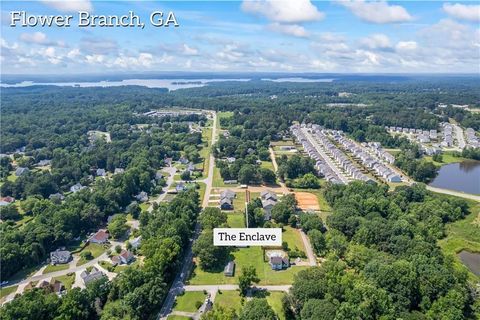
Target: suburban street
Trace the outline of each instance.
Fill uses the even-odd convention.
[[[193,266],[193,258],[192,247],[193,243],[200,233],[201,229],[200,224],[196,223],[194,235],[190,242],[182,263],[182,268],[177,274],[165,299],[163,305],[157,318],[160,319],[166,319],[171,312],[177,295],[181,293],[184,289],[184,283],[187,279],[190,271]],[[203,200],[202,207],[204,208],[208,206],[213,181],[214,159],[213,155],[210,152],[208,176],[204,181],[206,185],[205,195]],[[216,142],[217,134],[216,125],[217,127],[217,114],[213,112],[212,145]]]

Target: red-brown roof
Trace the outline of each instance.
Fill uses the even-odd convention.
[[[15,200],[13,197],[7,196],[8,197],[4,197],[0,198],[0,201],[2,201],[10,203],[14,202]]]
[[[94,239],[98,241],[102,241],[102,242],[107,240],[109,236],[108,231],[104,229],[101,229],[95,233],[92,237],[92,239]]]

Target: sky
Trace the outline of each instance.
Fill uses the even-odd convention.
[[[229,1],[116,1],[69,0],[5,1],[1,0],[1,45],[0,60],[1,74],[64,74],[164,71],[255,72],[382,73],[480,73],[480,3],[476,2],[335,0],[329,1],[291,0]],[[132,11],[145,23],[145,28],[131,27],[78,27],[78,10],[87,12],[91,15],[124,15]],[[72,24],[69,28],[53,26],[10,27],[11,11],[24,11],[29,15],[74,15]],[[150,24],[150,14],[156,11],[173,12],[180,26],[155,27]]]

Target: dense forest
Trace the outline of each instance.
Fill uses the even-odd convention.
[[[1,93],[2,107],[0,142],[1,153],[15,153],[12,158],[1,156],[0,161],[1,195],[21,200],[21,206],[8,205],[1,209],[0,248],[1,278],[7,279],[17,272],[45,261],[49,252],[104,226],[110,215],[138,214],[138,207],[131,207],[137,193],[158,194],[165,181],[156,177],[156,172],[165,165],[165,158],[199,160],[201,133],[190,132],[187,122],[205,123],[206,119],[197,115],[159,118],[147,117],[142,114],[155,108],[175,106],[233,112],[231,116],[220,119],[221,127],[228,130],[229,138],[222,136],[212,148],[222,178],[247,183],[273,183],[279,178],[294,187],[318,188],[318,180],[311,160],[299,156],[278,158],[279,170],[277,174],[261,166],[261,162],[269,159],[269,143],[284,138],[292,122],[313,122],[331,129],[342,130],[358,141],[377,141],[388,147],[401,149],[396,164],[418,181],[429,181],[437,171],[432,164],[422,161],[418,148],[405,139],[391,137],[383,126],[403,126],[413,128],[432,129],[450,117],[467,127],[480,129],[480,114],[454,108],[437,108],[440,103],[464,104],[479,107],[480,96],[477,82],[466,77],[454,82],[438,78],[404,79],[397,81],[393,78],[388,82],[355,78],[327,83],[277,83],[255,80],[248,82],[226,82],[199,88],[171,91],[132,86],[127,88],[77,88],[42,86],[22,88],[3,88]],[[466,202],[432,195],[420,186],[399,188],[389,193],[386,186],[354,183],[347,186],[329,185],[321,188],[334,213],[326,221],[304,214],[296,215],[294,198],[284,197],[272,211],[273,219],[282,224],[301,225],[307,233],[317,254],[328,259],[321,267],[308,269],[299,273],[284,303],[290,317],[301,319],[343,319],[471,319],[478,305],[473,302],[466,275],[454,268],[451,261],[442,254],[435,242],[445,235],[445,224],[464,218],[468,210]],[[127,268],[113,282],[98,281],[84,290],[72,289],[62,299],[42,289],[34,289],[15,299],[0,310],[0,319],[146,319],[158,312],[190,237],[200,211],[198,192],[189,190],[158,206],[151,214],[139,214],[142,241],[141,254],[145,257],[143,267]],[[209,246],[212,228],[226,224],[226,216],[216,210],[205,210],[200,221],[204,230],[194,250],[197,254],[217,258],[221,263],[229,251]],[[269,320],[273,314],[263,300],[252,299],[238,316],[242,319],[252,319],[261,313]],[[247,207],[250,226],[271,226],[263,220],[260,199],[254,199]],[[12,180],[13,165],[30,170]],[[19,210],[31,220],[21,226],[14,222],[20,218]],[[104,169],[110,179],[94,178],[97,169]],[[221,319],[230,310],[216,310],[211,319]],[[480,158],[476,150],[465,150],[462,156]],[[69,192],[70,188],[79,183],[86,188],[74,193]],[[49,159],[49,170],[40,169],[37,164]],[[49,197],[57,192],[66,195],[64,201]],[[122,173],[114,174],[116,169],[123,169]],[[215,265],[202,265],[207,270]]]

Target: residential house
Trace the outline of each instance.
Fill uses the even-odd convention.
[[[122,168],[115,168],[114,170],[114,174],[119,174],[124,173],[125,170]]]
[[[107,242],[109,236],[108,231],[109,230],[104,229],[100,229],[94,234],[90,237],[89,241],[92,243],[103,244]]]
[[[134,256],[130,251],[126,250],[122,250],[120,254],[117,256],[112,257],[112,262],[114,265],[125,264],[129,264],[134,258]]]
[[[87,285],[94,281],[102,278],[105,277],[105,274],[97,269],[98,268],[93,267],[89,273],[87,270],[84,270],[80,275],[80,276],[86,286]]]
[[[131,245],[133,249],[138,249],[141,244],[141,236],[139,236],[133,239],[129,240],[129,242]]]
[[[175,189],[177,193],[184,191],[186,187],[184,183],[183,182],[179,182],[176,186]]]
[[[148,194],[144,191],[141,192],[135,196],[136,199],[141,202],[145,202],[148,201]]]
[[[167,166],[171,167],[172,165],[173,160],[170,156],[170,158],[165,158],[164,161]]]
[[[15,199],[13,197],[7,196],[8,197],[4,197],[0,198],[0,206],[5,206],[15,202]]]
[[[51,265],[63,264],[67,264],[72,258],[70,251],[57,249],[57,250],[50,252],[50,261]]]
[[[235,262],[233,261],[231,261],[225,266],[224,271],[224,275],[228,277],[232,277],[234,276],[235,266]]]
[[[233,203],[232,199],[228,198],[224,198],[220,199],[220,209],[225,210],[233,210]]]
[[[178,161],[182,164],[186,165],[186,163],[187,165],[189,161],[188,159],[184,157],[180,157]]]
[[[269,265],[271,266],[272,270],[282,270],[289,267],[290,266],[289,261],[289,259],[287,255],[283,255],[279,253],[274,253],[270,255],[269,260]]]
[[[106,172],[105,169],[100,169],[100,168],[96,170],[96,176],[100,176],[102,177],[106,176]]]
[[[49,199],[51,200],[55,200],[62,201],[65,199],[64,195],[63,195],[60,193],[57,193],[49,195]]]
[[[73,193],[75,193],[85,188],[85,186],[84,186],[79,183],[76,184],[70,187],[70,191]]]
[[[51,164],[51,160],[45,159],[46,160],[42,160],[35,164],[36,167],[42,167],[47,166]]]
[[[226,160],[228,163],[234,163],[236,160],[236,158],[234,157],[227,157]]]
[[[21,176],[28,173],[29,171],[29,169],[24,167],[18,167],[15,172],[16,177],[17,176]]]

